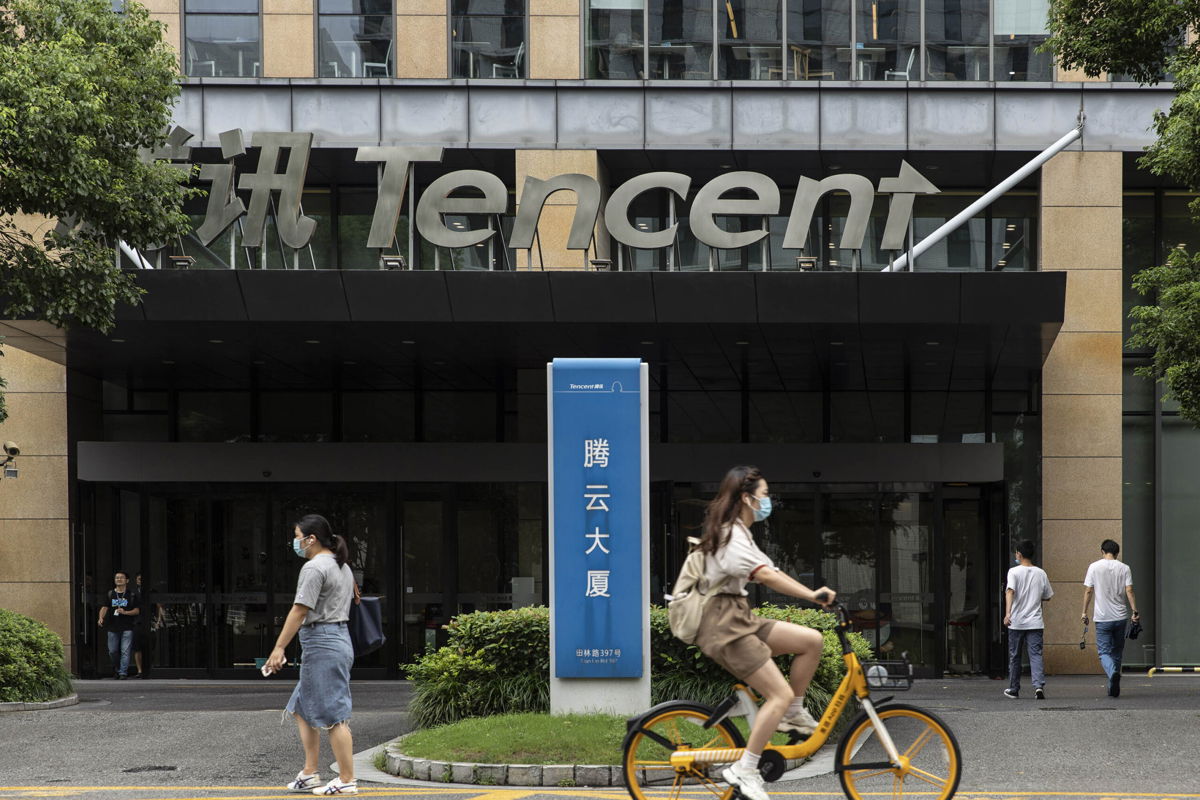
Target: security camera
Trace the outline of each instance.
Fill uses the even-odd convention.
[[[6,454],[11,457],[15,457],[20,454],[20,450],[18,446],[15,442],[9,441],[3,444],[3,449]]]

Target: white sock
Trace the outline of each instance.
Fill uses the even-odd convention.
[[[741,772],[757,772],[761,754],[754,754],[747,750],[735,765]]]
[[[791,717],[799,714],[805,710],[805,706],[803,701],[803,697],[795,697],[785,713],[785,716]]]

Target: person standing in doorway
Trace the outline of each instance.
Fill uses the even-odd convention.
[[[1133,585],[1131,568],[1117,559],[1121,547],[1114,541],[1106,538],[1101,545],[1102,558],[1089,565],[1084,581],[1082,620],[1085,625],[1089,622],[1088,612],[1094,596],[1094,616],[1097,652],[1108,681],[1108,697],[1119,697],[1122,661],[1128,619],[1131,613],[1133,621],[1140,621]]]
[[[1009,673],[1010,686],[1003,691],[1005,696],[1014,699],[1019,697],[1022,662],[1022,643],[1028,653],[1035,699],[1045,700],[1045,679],[1043,659],[1043,641],[1044,625],[1041,605],[1053,597],[1053,591],[1045,571],[1033,564],[1035,545],[1031,540],[1022,540],[1014,551],[1017,564],[1009,569],[1007,576],[1004,624],[1008,629]]]
[[[304,752],[304,767],[286,789],[296,792],[310,792],[317,795],[357,794],[357,787],[354,773],[352,735],[348,724],[351,713],[350,671],[354,655],[348,628],[350,604],[355,595],[355,582],[348,564],[348,547],[343,537],[333,534],[328,520],[312,513],[296,522],[291,546],[295,554],[307,560],[300,571],[294,603],[264,668],[266,673],[280,671],[286,662],[285,649],[298,632],[302,650],[299,681],[286,706],[286,711],[295,718]],[[322,786],[318,774],[320,730],[327,731],[340,774]]]
[[[116,679],[126,679],[128,675],[135,624],[140,612],[140,600],[136,591],[130,586],[127,573],[119,569],[114,575],[114,587],[108,594],[108,604],[100,608],[98,625],[107,631],[107,648]]]

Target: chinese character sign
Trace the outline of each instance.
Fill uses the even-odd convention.
[[[627,678],[643,676],[643,639],[646,610],[643,518],[647,480],[643,422],[642,365],[638,359],[555,359],[550,368],[551,481],[553,570],[552,607],[555,671],[557,678]]]

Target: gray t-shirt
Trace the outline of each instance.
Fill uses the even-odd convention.
[[[350,604],[353,596],[354,579],[349,566],[344,564],[339,568],[335,557],[328,553],[320,553],[307,561],[300,570],[294,603],[310,608],[303,625],[309,625],[320,622],[339,622],[348,621]]]
[[[1044,628],[1041,604],[1053,596],[1053,591],[1045,571],[1035,566],[1017,565],[1008,570],[1006,588],[1014,591],[1009,628],[1015,630],[1035,630]]]

